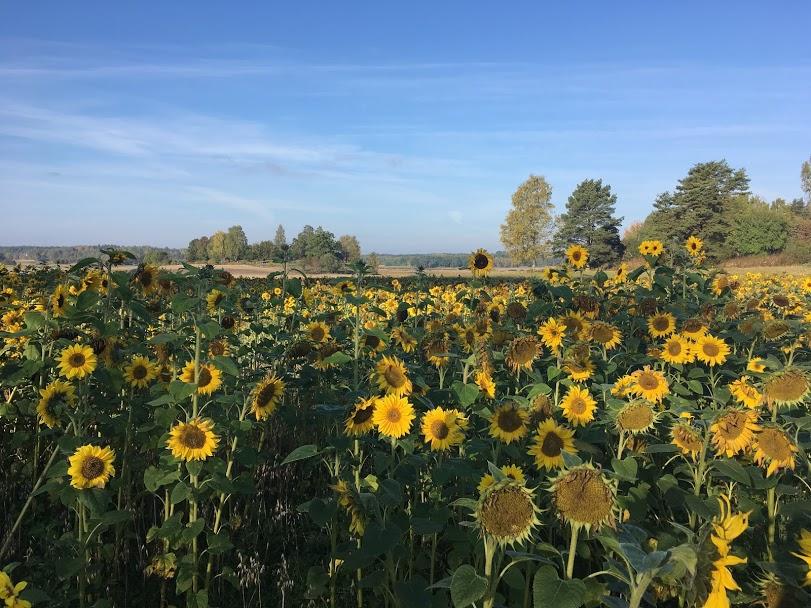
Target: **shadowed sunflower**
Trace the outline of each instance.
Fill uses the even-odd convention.
[[[802,528],[797,542],[800,548],[800,552],[792,552],[792,555],[804,561],[808,568],[803,583],[804,586],[811,586],[811,531]]]
[[[350,518],[350,522],[349,531],[359,536],[364,536],[366,520],[359,498],[355,492],[345,480],[340,480],[334,485],[330,485],[329,488],[336,492],[338,505],[342,507]]]
[[[135,272],[132,280],[141,290],[143,294],[147,295],[152,293],[159,288],[158,277],[158,267],[151,264],[142,264]]]
[[[688,340],[678,335],[671,335],[661,348],[660,358],[668,363],[675,364],[680,364],[689,363],[694,360],[694,356]]]
[[[529,539],[534,529],[540,523],[537,515],[539,510],[535,503],[534,493],[516,480],[508,478],[499,481],[486,488],[481,495],[476,508],[475,517],[482,533],[500,546],[521,545]]]
[[[619,430],[635,434],[643,433],[651,429],[657,420],[657,414],[648,402],[642,401],[635,401],[624,406],[616,415],[616,423]]]
[[[580,343],[571,348],[566,354],[562,367],[572,380],[579,382],[587,380],[593,375],[595,367],[593,362],[590,357],[591,353],[588,345],[584,343]]]
[[[395,344],[399,345],[402,350],[406,353],[412,353],[417,344],[417,340],[404,329],[399,327],[392,330],[390,335]]]
[[[561,472],[552,484],[553,503],[559,516],[574,529],[584,528],[588,530],[606,525],[613,526],[616,503],[616,489],[605,477],[602,473],[589,464],[584,464]]]
[[[631,374],[627,374],[617,378],[611,389],[611,394],[616,397],[623,398],[627,397],[632,394],[633,390],[636,385],[636,378]]]
[[[673,427],[671,431],[671,443],[677,447],[683,455],[688,456],[695,460],[698,454],[703,449],[703,441],[698,431],[693,426],[686,422],[677,422]]]
[[[212,340],[209,344],[208,350],[209,356],[213,357],[222,356],[228,356],[230,351],[229,345],[226,341],[222,340]]]
[[[414,409],[407,399],[393,394],[389,394],[376,400],[373,416],[373,423],[381,434],[390,438],[399,438],[405,436],[410,430],[411,424],[415,417]]]
[[[757,408],[763,402],[763,396],[753,385],[749,384],[750,378],[745,375],[740,378],[730,383],[729,388],[731,395],[740,403],[750,408]]]
[[[808,394],[810,389],[808,376],[805,372],[797,368],[788,367],[775,373],[766,380],[763,387],[763,393],[766,400],[770,405],[785,406],[792,405],[803,401]]]
[[[669,394],[669,384],[663,373],[653,369],[645,365],[644,369],[635,371],[631,375],[635,380],[635,384],[630,388],[630,392],[649,401],[656,403],[661,402],[663,398]]]
[[[64,285],[58,285],[51,296],[50,300],[52,313],[54,317],[63,317],[65,310],[65,306],[67,302],[67,291]]]
[[[74,406],[76,402],[76,396],[75,387],[71,384],[59,380],[55,380],[39,391],[41,396],[37,406],[37,412],[42,423],[51,428],[59,427],[61,425],[58,415],[58,406],[61,404],[70,406]]]
[[[494,265],[493,257],[484,249],[481,248],[470,254],[468,261],[468,267],[471,271],[474,277],[485,277],[492,269]]]
[[[707,333],[707,326],[701,319],[695,318],[689,318],[682,324],[681,335],[691,340],[696,340]]]
[[[563,453],[576,453],[573,438],[574,434],[572,430],[556,423],[552,418],[548,419],[538,425],[537,433],[527,453],[534,457],[537,468],[550,470],[560,468],[564,465]]]
[[[225,300],[226,294],[222,291],[217,289],[213,289],[206,295],[207,308],[210,314],[215,314],[221,305]]]
[[[526,424],[528,416],[526,412],[515,404],[509,403],[500,406],[496,409],[491,418],[489,430],[490,436],[503,442],[508,444],[524,437],[527,433],[527,428]]]
[[[561,347],[567,328],[565,324],[554,318],[550,318],[539,327],[538,332],[544,345],[551,350],[556,351]]]
[[[762,373],[766,368],[764,361],[758,357],[754,357],[747,362],[747,371],[758,373]]]
[[[429,362],[437,368],[443,367],[448,364],[449,358],[448,352],[450,347],[448,340],[443,336],[438,336],[428,340],[424,347],[425,356]]]
[[[577,244],[573,244],[568,247],[566,251],[566,258],[569,264],[578,269],[585,267],[588,261],[589,254],[587,249]]]
[[[103,448],[92,445],[85,445],[78,448],[69,459],[68,474],[71,478],[71,486],[77,489],[103,488],[115,473],[113,464],[115,457],[114,451],[108,447]]]
[[[505,465],[500,468],[501,472],[508,478],[513,480],[522,485],[526,485],[526,478],[521,468],[515,465]],[[488,473],[483,475],[478,485],[477,489],[480,494],[493,485],[496,481],[492,474]]]
[[[326,323],[320,321],[316,321],[309,324],[305,327],[305,333],[310,340],[315,343],[320,344],[327,342],[330,336],[330,330]]]
[[[576,426],[583,426],[593,420],[595,416],[596,402],[591,396],[587,388],[582,388],[575,386],[571,386],[561,402],[561,408],[566,419],[572,424]]]
[[[274,374],[270,374],[260,381],[255,387],[252,393],[252,408],[257,420],[265,419],[274,413],[280,403],[284,393],[285,387],[284,381]]]
[[[730,347],[721,339],[707,334],[698,338],[693,349],[694,354],[698,360],[712,367],[724,363],[730,352]]]
[[[712,440],[714,446],[718,452],[730,458],[750,447],[754,438],[754,434],[760,430],[757,420],[757,413],[752,410],[730,410],[717,419],[711,426]]]
[[[171,430],[167,445],[175,458],[186,461],[199,460],[204,460],[213,454],[219,444],[219,438],[214,432],[214,424],[211,420],[202,418],[194,418],[194,419],[176,424]]]
[[[125,379],[133,388],[145,388],[156,378],[157,374],[154,364],[146,357],[137,355],[132,357],[130,363],[124,366],[123,370]]]
[[[461,444],[464,438],[462,431],[457,422],[457,414],[453,411],[445,410],[441,407],[437,407],[424,414],[421,427],[422,433],[424,437],[425,443],[429,443],[432,451],[445,451],[456,445]]]
[[[782,429],[770,426],[762,429],[755,437],[753,447],[755,451],[754,460],[760,466],[768,465],[767,470],[767,478],[780,469],[795,469],[795,455],[798,451],[798,447]]]
[[[667,336],[671,334],[675,331],[676,323],[674,315],[668,312],[654,314],[647,319],[648,333],[654,338],[658,338]]]
[[[375,378],[380,390],[388,394],[393,394],[397,396],[404,396],[409,395],[412,391],[412,384],[407,376],[406,367],[404,363],[396,357],[390,357],[384,355],[377,364],[375,370]]]
[[[183,368],[180,378],[183,382],[197,385],[197,390],[198,394],[209,395],[216,391],[222,384],[222,375],[220,370],[212,364],[206,363],[200,363],[199,368],[199,373],[195,382],[195,366],[194,361],[189,361]]]
[[[96,369],[97,363],[97,358],[91,347],[87,345],[75,344],[65,348],[61,353],[59,359],[59,364],[60,374],[70,379],[76,378],[80,380],[91,374]]]
[[[373,416],[375,408],[375,399],[365,399],[361,398],[355,405],[351,413],[345,422],[345,432],[347,435],[357,437],[368,433],[374,426]]]
[[[531,336],[515,338],[509,345],[505,359],[508,366],[515,372],[517,372],[523,369],[530,370],[534,361],[540,353],[540,346],[535,338]]]

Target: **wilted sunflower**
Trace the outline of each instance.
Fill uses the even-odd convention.
[[[685,247],[689,255],[693,257],[698,257],[701,255],[703,246],[703,241],[699,238],[693,235],[692,235],[686,240]]]
[[[553,351],[557,351],[561,346],[567,329],[566,325],[554,318],[550,318],[539,327],[538,332],[544,345]]]
[[[673,334],[669,337],[662,347],[660,356],[665,362],[673,364],[682,364],[692,362],[694,356],[688,340],[678,335]]]
[[[616,505],[616,489],[605,477],[602,473],[589,464],[584,464],[561,472],[552,484],[553,503],[559,516],[573,528],[597,529],[604,525],[612,526],[614,522],[614,513]]]
[[[661,402],[663,398],[669,394],[669,385],[667,380],[663,373],[653,369],[645,365],[644,369],[635,371],[631,374],[635,380],[635,385],[631,387],[630,392],[649,401],[656,403]]]
[[[230,350],[229,346],[227,342],[223,340],[212,340],[209,344],[208,350],[209,356],[213,357],[222,356],[226,356],[229,354]]]
[[[794,455],[799,449],[789,436],[780,428],[769,426],[756,433],[753,446],[755,451],[754,459],[757,464],[761,466],[768,464],[767,471],[767,478],[780,469],[795,469],[795,459]]]
[[[568,247],[565,254],[568,262],[570,264],[575,268],[579,269],[585,267],[588,261],[589,254],[587,249],[577,244],[573,244]]]
[[[76,401],[76,396],[75,387],[71,384],[59,380],[55,380],[39,391],[41,396],[37,406],[37,412],[41,421],[50,428],[54,428],[60,426],[60,421],[56,409],[59,404],[64,404],[72,407]]]
[[[607,350],[612,350],[621,343],[622,338],[622,334],[618,328],[608,323],[598,321],[591,323],[590,332],[591,339],[599,344]]]
[[[385,436],[392,438],[399,438],[405,436],[410,430],[411,424],[415,417],[414,409],[407,399],[398,396],[394,394],[389,394],[376,400],[373,416],[373,422],[380,433]]]
[[[533,456],[537,467],[549,470],[560,468],[564,466],[563,452],[573,454],[577,452],[573,441],[574,434],[572,430],[556,423],[551,417],[538,425],[537,432],[527,453]]]
[[[802,402],[809,393],[810,385],[808,376],[805,372],[797,368],[792,367],[788,367],[775,373],[766,380],[763,387],[763,393],[767,403],[782,406],[787,406]]]
[[[519,482],[506,478],[493,484],[482,492],[475,511],[475,517],[483,534],[501,546],[521,545],[529,539],[534,529],[540,523],[537,515],[539,510],[535,503],[534,493]]]
[[[345,421],[345,434],[356,437],[368,433],[374,426],[373,416],[375,409],[375,399],[365,399],[361,398],[355,405],[351,413]]]
[[[468,267],[472,272],[474,277],[483,277],[487,275],[493,267],[494,263],[493,257],[485,250],[481,248],[470,254],[468,261]]]
[[[408,378],[405,364],[396,357],[390,357],[384,355],[377,364],[374,375],[379,388],[386,393],[401,396],[409,395],[412,391],[412,383]]]
[[[772,341],[781,339],[791,331],[791,326],[785,320],[779,319],[773,319],[764,322],[761,331],[764,338]]]
[[[504,465],[500,467],[501,472],[507,477],[522,485],[526,485],[526,478],[522,469],[515,465]],[[495,483],[495,479],[492,474],[488,473],[481,478],[477,488],[479,494],[483,493],[486,489],[490,487]]]
[[[642,401],[635,401],[625,405],[616,415],[616,421],[618,429],[633,434],[639,434],[647,431],[651,429],[657,420],[657,413],[648,402]]]
[[[195,418],[185,422],[180,422],[171,429],[167,445],[175,458],[186,461],[199,460],[204,460],[213,454],[219,444],[219,438],[214,432],[214,424],[210,419],[200,418]]]
[[[673,427],[671,433],[672,438],[671,443],[679,448],[682,454],[695,459],[703,446],[703,441],[698,431],[688,423],[684,422],[677,422]]]
[[[270,416],[277,408],[283,396],[285,388],[285,382],[274,374],[269,374],[256,385],[252,393],[252,408],[257,420],[262,420]]]
[[[91,347],[87,345],[78,344],[74,344],[65,348],[61,353],[59,359],[59,364],[60,374],[70,379],[76,378],[80,380],[91,374],[95,369],[97,365],[97,358]]]
[[[663,312],[661,313],[657,313],[648,318],[647,323],[649,335],[654,338],[658,338],[670,335],[675,331],[676,325],[676,321],[674,315],[668,312]]]
[[[587,388],[581,388],[577,386],[571,386],[567,392],[560,405],[563,411],[564,417],[572,424],[576,426],[583,426],[593,420],[595,416],[596,402],[591,396]]]
[[[103,488],[115,473],[113,462],[115,458],[115,452],[107,446],[103,448],[89,444],[79,447],[69,459],[68,474],[71,478],[71,486],[77,489]]]
[[[489,431],[490,436],[503,442],[508,444],[524,437],[527,433],[527,412],[514,403],[508,403],[502,405],[497,408],[491,417]]]
[[[52,313],[54,317],[59,317],[64,316],[65,306],[67,302],[67,291],[64,285],[58,285],[51,296],[50,300]]]
[[[531,336],[515,338],[509,345],[505,359],[508,366],[515,372],[517,372],[523,369],[530,370],[534,361],[540,353],[541,348],[536,339]]]
[[[763,396],[753,385],[749,384],[750,378],[745,375],[740,378],[730,383],[729,388],[731,395],[740,403],[750,408],[756,408],[763,402]]]
[[[424,414],[421,427],[422,433],[424,437],[425,443],[429,443],[432,451],[445,451],[456,445],[461,444],[464,438],[462,431],[457,422],[457,414],[453,411],[445,410],[441,407],[437,407]]]
[[[221,372],[214,364],[204,363],[199,363],[199,374],[195,380],[195,364],[193,360],[185,365],[182,371],[180,379],[185,383],[196,384],[198,394],[209,395],[216,391],[222,384]]]
[[[325,323],[320,321],[316,321],[309,324],[305,327],[305,333],[312,342],[319,344],[327,342],[330,336],[330,331],[329,326]]]
[[[715,421],[711,426],[712,440],[714,446],[718,452],[730,458],[750,447],[756,432],[761,431],[757,421],[757,413],[752,410],[729,410]]]
[[[146,357],[138,355],[132,357],[130,363],[124,366],[123,370],[125,379],[132,387],[139,388],[146,388],[157,376],[156,370],[154,364]]]

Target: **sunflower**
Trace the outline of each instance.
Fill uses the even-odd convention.
[[[309,324],[305,327],[305,333],[312,342],[320,344],[327,342],[330,337],[330,327],[325,323],[320,321],[316,321]]]
[[[684,337],[692,340],[696,340],[705,335],[707,331],[707,325],[701,319],[695,318],[691,318],[684,321],[682,325],[681,333]]]
[[[528,451],[529,455],[534,457],[537,468],[550,470],[560,468],[564,466],[563,452],[572,454],[576,453],[573,439],[574,435],[573,431],[564,426],[558,425],[551,417],[538,425],[537,433]]]
[[[730,348],[722,339],[706,334],[698,339],[693,348],[693,352],[698,360],[705,363],[711,367],[716,365],[723,364],[730,352]]]
[[[27,581],[20,581],[15,584],[6,572],[0,570],[0,600],[2,600],[5,608],[31,608],[32,605],[30,601],[21,598],[20,594],[25,590],[28,585]]]
[[[581,382],[587,380],[592,377],[595,367],[593,362],[590,357],[590,351],[587,344],[581,343],[571,349],[567,354],[563,363],[563,369],[574,382]]]
[[[330,357],[341,350],[340,349],[339,345],[334,342],[327,342],[318,349],[316,353],[316,357],[313,366],[320,371],[325,371],[335,366],[336,364],[330,361]]]
[[[228,356],[230,352],[229,344],[223,340],[213,340],[209,343],[208,352],[210,357]]]
[[[65,348],[61,353],[59,359],[59,364],[60,374],[70,379],[76,378],[80,380],[91,374],[96,369],[97,363],[97,358],[91,347],[87,345],[78,344],[74,344]]]
[[[522,485],[526,485],[526,478],[522,469],[515,465],[505,465],[500,468],[501,472],[508,478],[513,480]],[[477,489],[480,494],[493,485],[496,481],[492,474],[488,473],[483,475],[478,485]]]
[[[210,419],[200,418],[195,418],[183,423],[177,423],[171,430],[167,445],[175,458],[186,461],[199,460],[204,460],[213,454],[219,444],[219,438],[214,432],[214,423]]]
[[[107,446],[103,448],[89,444],[79,447],[69,459],[68,474],[71,478],[71,486],[77,489],[103,488],[115,473],[113,464],[115,457],[115,452]]]
[[[802,529],[800,533],[800,537],[797,542],[800,548],[800,552],[792,552],[793,555],[804,561],[808,568],[803,583],[804,586],[811,586],[811,531],[804,529]]]
[[[554,318],[550,318],[539,327],[538,332],[544,345],[553,351],[557,351],[561,346],[567,329],[566,325]]]
[[[142,264],[135,272],[132,281],[138,285],[142,292],[146,295],[153,293],[159,286],[158,281],[158,267],[151,264]]]
[[[184,365],[180,378],[183,382],[197,385],[197,390],[198,394],[209,395],[216,391],[222,384],[221,371],[213,365],[208,363],[199,363],[199,374],[195,381],[195,364],[193,360]]]
[[[450,346],[448,340],[443,336],[439,336],[427,340],[424,349],[425,356],[429,363],[438,368],[448,365],[449,357],[448,351]]]
[[[762,373],[766,368],[763,359],[758,357],[754,357],[748,361],[747,366],[747,371],[751,371],[757,373]]]
[[[593,420],[595,416],[596,402],[591,396],[587,388],[582,388],[575,386],[571,386],[560,404],[565,418],[572,424],[576,426],[583,426]]]
[[[376,365],[374,376],[381,391],[398,396],[404,396],[409,395],[412,391],[412,383],[408,378],[405,364],[396,357],[390,357],[384,355]]]
[[[37,410],[40,421],[50,428],[54,428],[60,426],[57,407],[60,403],[72,406],[76,404],[76,393],[73,385],[59,380],[55,380],[39,391],[41,396],[37,406]]]
[[[669,394],[669,385],[667,380],[663,373],[659,371],[651,369],[650,366],[645,366],[644,369],[635,371],[631,374],[635,379],[635,385],[631,387],[630,392],[651,402],[658,403],[662,401],[664,397]]]
[[[807,374],[798,368],[788,367],[770,376],[765,382],[763,388],[764,397],[769,404],[775,404],[779,406],[787,406],[802,402],[809,393],[811,388]]]
[[[498,407],[492,415],[490,422],[489,432],[490,436],[503,442],[508,444],[524,437],[527,433],[527,422],[528,416],[527,412],[514,403],[508,403]]]
[[[207,308],[210,314],[216,313],[222,303],[224,302],[226,295],[224,292],[218,289],[213,289],[206,295]]]
[[[620,344],[622,339],[622,334],[619,329],[612,325],[601,321],[597,321],[592,323],[589,331],[591,339],[599,344],[607,350],[612,350]]]
[[[51,296],[50,300],[52,313],[54,317],[62,317],[64,314],[67,301],[67,291],[64,285],[58,285]]]
[[[754,433],[761,431],[757,421],[757,412],[750,410],[730,410],[721,416],[711,425],[712,439],[713,444],[718,452],[730,458],[750,447],[754,438]]]
[[[693,235],[691,235],[685,243],[685,248],[690,256],[694,257],[698,257],[701,255],[703,246],[703,241],[699,238]]]
[[[588,261],[589,253],[587,249],[578,244],[574,244],[569,246],[565,253],[568,263],[572,265],[575,268],[579,269],[585,267]]]
[[[515,338],[509,345],[505,359],[508,366],[516,373],[522,369],[530,370],[534,361],[540,353],[541,348],[537,340],[531,336]]]
[[[668,363],[675,364],[682,364],[692,362],[694,357],[689,341],[681,336],[673,334],[669,337],[661,349],[660,358]]]
[[[399,327],[393,329],[391,332],[391,339],[406,353],[412,353],[417,344],[417,340],[404,329]]]
[[[652,338],[657,338],[664,337],[670,335],[675,331],[676,323],[674,315],[668,312],[658,313],[649,317],[647,321],[648,331]]]
[[[638,248],[639,253],[645,256],[659,257],[664,251],[664,247],[661,241],[655,240],[646,240],[641,243]]]
[[[489,399],[494,399],[495,397],[496,384],[489,373],[485,371],[477,371],[474,376],[474,382],[482,392]]]
[[[136,355],[131,360],[129,364],[125,365],[123,369],[125,379],[133,388],[145,388],[158,376],[154,365],[147,357]]]
[[[365,530],[366,520],[360,499],[345,480],[340,480],[334,485],[330,485],[329,488],[336,492],[338,505],[342,507],[350,518],[350,522],[349,531],[359,536],[363,536]]]
[[[470,254],[468,261],[468,267],[476,278],[487,276],[494,266],[494,261],[492,256],[485,250],[481,248]]]
[[[617,413],[616,418],[617,427],[622,431],[628,432],[635,435],[646,432],[652,428],[657,419],[657,414],[647,401],[636,401],[627,404]]]
[[[422,433],[424,437],[425,443],[429,443],[432,451],[445,451],[454,446],[462,443],[464,436],[457,422],[457,415],[452,411],[447,411],[440,407],[437,407],[424,414],[421,427]]]
[[[285,386],[284,381],[274,374],[269,374],[256,385],[252,393],[252,408],[257,420],[262,420],[270,416],[277,408],[284,394]]]
[[[381,434],[394,439],[405,436],[410,430],[411,424],[415,417],[414,408],[408,400],[394,394],[389,394],[376,400],[373,416],[373,423]]]
[[[374,427],[373,415],[375,410],[375,399],[365,399],[361,398],[355,405],[351,413],[345,421],[345,433],[350,436],[358,437],[367,433]]]
[[[521,545],[529,539],[534,529],[540,523],[537,516],[539,510],[535,503],[534,493],[522,484],[509,477],[487,487],[481,495],[476,508],[475,517],[483,534],[501,546]]]
[[[575,339],[583,339],[587,338],[587,334],[590,324],[588,320],[584,316],[579,313],[574,311],[571,311],[561,318],[561,321],[565,327],[567,335]]]
[[[602,473],[589,464],[584,464],[561,472],[552,484],[553,503],[558,514],[562,519],[576,529],[583,528],[589,530],[593,527],[597,529],[604,525],[613,526],[616,503],[616,489],[605,477]]]
[[[611,394],[616,397],[623,398],[627,397],[632,394],[633,390],[636,385],[636,377],[631,374],[627,374],[618,378],[614,383],[611,389]]]
[[[757,464],[761,466],[768,463],[767,472],[767,478],[782,468],[795,470],[795,454],[799,449],[789,436],[782,429],[770,426],[764,428],[756,434],[753,447],[755,451],[754,459]]]
[[[749,377],[745,375],[740,378],[730,383],[729,388],[731,395],[740,403],[750,408],[756,408],[762,403],[763,397],[761,393],[753,386],[749,382]]]
[[[671,443],[677,447],[683,455],[688,456],[695,460],[698,454],[703,449],[703,441],[698,431],[688,423],[684,422],[678,422],[673,427],[671,431]]]

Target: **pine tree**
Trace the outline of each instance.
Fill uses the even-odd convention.
[[[616,262],[622,257],[624,246],[620,238],[619,229],[622,219],[615,217],[616,194],[612,194],[610,184],[603,185],[602,180],[587,179],[580,183],[568,198],[565,213],[559,217],[559,228],[554,240],[555,252],[562,255],[570,244],[581,244],[589,250],[589,265],[595,267]]]

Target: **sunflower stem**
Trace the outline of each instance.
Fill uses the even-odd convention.
[[[573,577],[574,566],[579,529],[579,526],[572,525],[571,530],[569,547],[569,551],[567,556],[566,577],[567,580],[571,580]]]
[[[776,537],[776,521],[777,511],[776,488],[772,487],[767,490],[768,533],[768,540],[767,551],[769,562],[774,562],[774,548]]]
[[[492,608],[494,603],[496,581],[493,580],[493,560],[496,548],[496,542],[488,537],[490,535],[484,534],[484,551],[485,555],[484,574],[487,581],[487,590],[483,600],[483,608]]]

